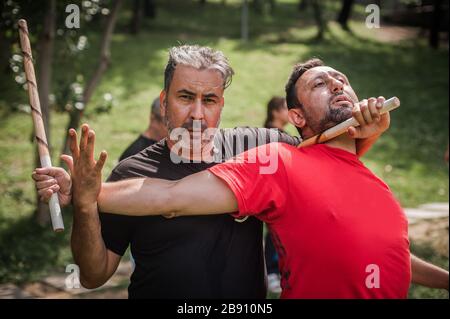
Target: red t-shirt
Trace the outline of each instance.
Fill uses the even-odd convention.
[[[249,150],[235,159],[208,169],[215,175],[225,181],[237,198],[239,210],[235,217],[254,215],[268,225],[279,255],[282,291],[281,298],[406,298],[411,277],[409,243],[407,230],[408,224],[402,209],[386,184],[377,177],[358,160],[357,156],[349,152],[322,144],[299,149],[283,143],[273,143]]]

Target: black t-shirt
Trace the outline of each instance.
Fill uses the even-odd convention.
[[[122,154],[119,159],[120,162],[124,159],[136,154],[141,151],[150,146],[156,143],[158,141],[148,138],[142,134],[133,142],[132,142]]]
[[[136,264],[129,288],[129,298],[265,298],[266,294],[263,250],[262,223],[252,216],[243,222],[237,222],[229,214],[205,216],[189,216],[167,219],[161,216],[128,216],[100,213],[103,239],[107,248],[119,255],[123,255],[129,245]],[[137,154],[125,159],[116,166],[108,180],[113,181],[136,177],[151,177],[172,180],[178,180],[211,167],[218,163],[174,163],[171,159],[171,153],[164,139]],[[269,130],[250,128],[221,129],[213,142],[217,147],[218,161],[223,161],[249,148],[256,146],[249,142],[256,136],[260,136],[257,145],[266,144],[269,140]],[[273,130],[280,141],[296,146],[301,140]]]

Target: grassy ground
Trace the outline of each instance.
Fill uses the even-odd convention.
[[[163,70],[167,55],[167,48],[178,43],[196,43],[224,50],[236,72],[232,85],[225,91],[226,105],[223,112],[222,128],[243,125],[260,126],[264,119],[266,101],[273,95],[283,95],[283,87],[294,63],[315,56],[346,73],[360,98],[382,95],[388,97],[396,95],[402,100],[402,107],[393,113],[391,127],[364,159],[365,163],[388,183],[403,205],[411,207],[430,201],[448,201],[448,169],[442,158],[448,139],[448,50],[430,50],[419,39],[392,44],[377,42],[358,17],[351,23],[353,33],[345,33],[332,23],[324,41],[314,41],[315,28],[307,13],[298,13],[295,0],[279,2],[274,16],[250,14],[250,42],[244,45],[240,41],[239,8],[236,1],[228,1],[229,5],[223,7],[218,0],[201,9],[189,1],[184,1],[175,8],[174,1],[168,1],[158,9],[158,19],[147,21],[140,35],[132,36],[125,32],[130,11],[123,11],[112,45],[112,63],[95,94],[91,106],[99,103],[104,93],[111,92],[117,103],[110,114],[95,116],[87,110],[85,120],[97,131],[97,153],[104,148],[110,153],[104,174],[112,170],[121,151],[146,127],[150,103],[159,93],[163,80]],[[30,175],[33,168],[33,145],[29,142],[32,131],[30,115],[6,111],[8,105],[27,102],[25,93],[18,90],[12,78],[0,74],[0,282],[21,282],[38,278],[56,266],[62,272],[70,259],[67,230],[64,236],[51,234],[48,227],[43,229],[31,222],[35,200]],[[55,164],[62,141],[67,118],[65,114],[53,114],[51,124]],[[84,73],[88,75],[97,58],[98,34],[88,29],[89,46],[86,56]],[[414,288],[410,297],[444,297],[438,292]],[[430,254],[438,263],[448,268],[448,258]],[[326,17],[335,17],[335,8],[329,8]],[[54,73],[63,72],[66,66],[56,65]],[[70,226],[70,212],[66,212],[66,225]]]

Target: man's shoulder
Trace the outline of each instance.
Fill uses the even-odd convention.
[[[161,162],[165,155],[166,151],[166,144],[164,139],[158,142],[129,157],[126,158],[119,162],[113,169],[108,181],[114,181],[126,178],[138,177],[142,177],[147,176],[151,173],[157,171],[157,164]]]
[[[292,152],[297,152],[297,150],[299,150],[297,146],[295,146],[281,142],[273,142],[265,144],[264,144],[257,147],[249,150],[247,151],[248,153],[253,155],[262,156],[265,158],[268,156],[276,156],[280,158],[285,158],[286,156],[290,156],[294,153]]]
[[[155,143],[147,147],[133,155],[121,161],[117,164],[116,168],[133,166],[139,163],[148,159],[164,156],[166,148],[166,143],[164,139],[160,141]]]
[[[279,142],[297,146],[302,140],[299,136],[292,136],[284,132],[277,129],[273,129],[257,127],[241,126],[239,127],[221,129],[219,136],[221,138],[225,141],[234,140],[253,139],[256,145],[261,145],[273,142]]]

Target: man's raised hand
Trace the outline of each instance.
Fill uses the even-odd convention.
[[[94,130],[90,130],[88,124],[83,124],[81,128],[81,135],[79,145],[77,139],[77,132],[73,129],[69,130],[69,140],[73,161],[71,165],[68,165],[72,176],[73,201],[74,205],[79,207],[88,206],[96,203],[99,192],[100,194],[102,180],[101,171],[105,163],[107,156],[106,151],[102,151],[97,162],[94,158],[95,134]]]
[[[355,119],[359,122],[360,126],[356,127],[352,126],[348,128],[348,133],[351,137],[360,139],[364,138],[368,138],[376,135],[380,135],[389,128],[390,122],[390,118],[389,111],[383,114],[379,114],[385,100],[385,98],[381,96],[377,98],[373,98],[365,99],[358,103],[355,103],[352,114]]]

